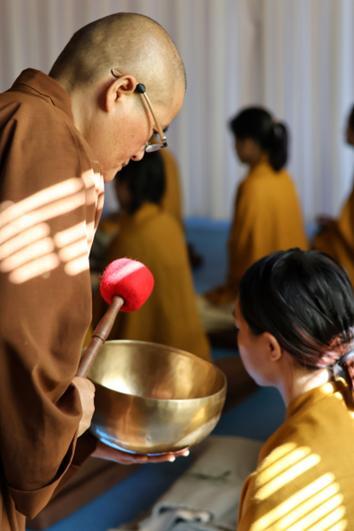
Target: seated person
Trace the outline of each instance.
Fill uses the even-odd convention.
[[[175,157],[169,148],[164,148],[160,153],[162,158],[165,180],[164,192],[160,204],[163,209],[174,217],[181,226],[184,232],[183,218],[181,179],[178,163]],[[96,271],[101,270],[105,259],[105,255],[108,245],[119,229],[120,212],[112,212],[102,219],[97,230],[90,258],[91,270]],[[190,263],[192,267],[198,267],[202,262],[202,258],[197,252],[191,244],[188,244],[188,254]],[[93,278],[94,282],[97,279]]]
[[[186,350],[205,359],[210,360],[210,348],[197,313],[194,289],[182,227],[173,216],[161,208],[160,203],[164,193],[164,170],[160,152],[147,154],[140,162],[132,162],[120,171],[115,181],[117,196],[121,209],[119,220],[119,230],[110,244],[106,256],[106,263],[121,257],[127,257],[141,261],[151,269],[155,279],[155,286],[151,297],[139,311],[130,313],[120,313],[110,335],[110,339],[131,339],[157,342]],[[94,302],[94,314],[97,320],[104,313],[106,306],[97,292]]]
[[[208,292],[198,299],[199,309],[205,328],[209,332],[216,330],[232,328],[231,305],[243,273],[253,262],[271,252],[297,246],[306,250],[308,245],[301,208],[295,185],[285,168],[288,156],[288,137],[285,125],[274,120],[268,111],[259,107],[250,107],[243,110],[231,120],[230,127],[235,139],[235,147],[238,159],[249,168],[246,175],[239,185],[235,198],[234,208],[228,243],[228,272],[224,284]]]
[[[353,285],[354,285],[354,185],[352,190],[345,202],[337,219],[324,218],[320,218],[320,229],[313,242],[313,247],[330,255],[347,271]],[[346,132],[346,140],[349,146],[354,147],[354,105],[348,117]]]
[[[240,503],[238,531],[261,531],[273,529],[294,530],[354,529],[354,405],[353,396],[354,374],[354,300],[352,287],[346,272],[328,256],[318,252],[293,249],[265,256],[249,268],[241,280],[235,310],[235,323],[238,330],[238,345],[241,358],[248,373],[259,385],[276,387],[287,407],[286,420],[265,443],[260,450],[257,468],[245,481]]]

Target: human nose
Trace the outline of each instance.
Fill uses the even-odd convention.
[[[144,157],[145,151],[145,144],[136,154],[131,157],[131,160],[136,161],[140,161]]]

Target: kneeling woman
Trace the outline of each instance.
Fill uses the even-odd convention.
[[[118,219],[118,230],[107,251],[106,264],[115,259],[126,256],[140,261],[150,268],[155,278],[155,288],[150,298],[138,312],[121,313],[110,332],[110,339],[130,339],[157,342],[188,351],[206,360],[210,360],[210,347],[198,316],[192,276],[187,253],[187,247],[181,225],[170,213],[160,206],[164,194],[165,180],[163,161],[159,152],[149,154],[140,161],[133,161],[120,171],[115,181],[117,197],[121,210]],[[95,317],[97,321],[106,310],[106,305],[98,294],[94,301]]]
[[[238,531],[288,530],[354,529],[354,439],[353,398],[354,362],[354,302],[352,286],[345,272],[328,257],[318,252],[293,249],[288,251],[275,253],[260,260],[250,267],[242,278],[235,313],[240,355],[247,371],[259,385],[277,387],[287,407],[286,419],[279,429],[267,440],[260,452],[257,469],[246,480],[241,498]]]

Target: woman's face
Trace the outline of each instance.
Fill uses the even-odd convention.
[[[256,162],[260,159],[263,154],[263,152],[260,147],[252,138],[248,138],[241,139],[237,137],[235,139],[235,148],[238,158],[242,164],[252,164]]]
[[[275,375],[273,371],[274,367],[270,360],[271,356],[271,346],[269,340],[270,334],[264,333],[257,335],[253,334],[247,323],[243,317],[238,299],[235,306],[235,324],[238,331],[237,339],[240,356],[243,364],[246,370],[253,380],[259,385],[266,386],[274,384]]]

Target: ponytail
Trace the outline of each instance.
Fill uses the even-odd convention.
[[[353,105],[349,113],[348,120],[347,120],[349,128],[354,132],[354,105]]]
[[[275,171],[279,171],[286,165],[288,157],[288,133],[285,124],[278,122],[273,122],[271,130],[269,137],[269,145],[267,150],[270,164]]]

